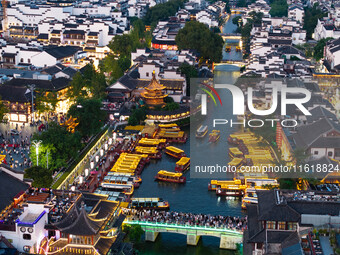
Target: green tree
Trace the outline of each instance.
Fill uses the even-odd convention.
[[[286,0],[273,0],[270,5],[271,9],[270,10],[270,15],[273,17],[286,17],[288,13],[288,5]]]
[[[306,31],[306,35],[307,39],[312,39],[312,35],[319,19],[325,17],[327,17],[328,14],[320,9],[318,3],[315,3],[313,7],[311,8],[305,8],[304,27],[303,27]]]
[[[40,166],[33,166],[33,167],[26,169],[24,174],[25,178],[28,178],[33,179],[32,187],[43,188],[47,188],[51,185],[53,180],[52,177],[52,171],[47,169]]]
[[[130,57],[130,55],[133,49],[133,41],[130,35],[126,34],[122,34],[124,35],[116,35],[113,40],[111,40],[108,46],[115,54],[126,57]]]
[[[323,38],[325,39],[321,39],[314,48],[313,56],[316,61],[318,61],[324,57],[324,48],[326,45],[327,41],[331,40],[332,39],[334,38]]]
[[[57,168],[56,163],[53,159],[52,155],[56,152],[55,148],[52,144],[48,143],[47,145],[45,140],[45,144],[43,143],[39,145],[38,149],[34,146],[30,146],[30,157],[34,166],[37,166],[37,149],[38,151],[38,162],[39,166],[40,166],[47,169],[55,169]]]
[[[190,82],[191,78],[197,78],[198,76],[198,72],[195,66],[189,64],[185,62],[180,65],[179,70],[182,73],[180,74],[184,74],[186,78],[187,90],[187,95],[190,95],[190,88],[191,90]]]
[[[32,140],[41,140],[42,142],[39,148],[39,152],[41,151],[41,154],[39,153],[39,165],[41,164],[46,167],[46,156],[47,150],[49,153],[49,163],[48,161],[49,168],[54,170],[59,168],[65,166],[68,161],[73,157],[75,157],[82,146],[81,141],[81,136],[79,132],[71,133],[66,130],[66,128],[61,126],[56,123],[50,123],[48,129],[41,133],[34,133]],[[31,148],[31,155],[32,161],[36,164],[35,160],[36,160],[35,148]]]
[[[240,16],[236,16],[232,19],[232,23],[238,26],[240,26],[240,22],[242,19],[242,17]]]
[[[174,111],[180,108],[179,104],[175,102],[171,102],[173,103],[167,103],[164,108],[164,110],[169,111]]]
[[[145,16],[144,15],[143,21],[148,25],[155,26],[159,20],[165,20],[172,16],[174,16],[179,9],[184,7],[184,0],[171,0],[165,3],[155,5],[155,6],[148,9]]]
[[[310,156],[307,154],[306,154],[305,150],[301,148],[298,148],[294,150],[292,154],[293,160],[294,158],[295,163],[297,166],[305,164],[306,162],[305,163],[306,159]]]
[[[92,64],[89,64],[84,67],[83,72],[77,72],[74,76],[72,80],[71,84],[67,93],[67,97],[68,97],[72,100],[76,100],[79,98],[87,98],[91,97],[96,98],[101,98],[104,96],[106,87],[106,82],[104,74],[100,73],[96,70]]]
[[[76,128],[80,133],[84,137],[88,137],[94,135],[99,132],[101,128],[105,123],[107,115],[105,111],[101,109],[102,107],[102,103],[100,99],[87,99],[79,98],[76,103],[71,106],[67,114],[69,116],[76,117],[79,124]]]
[[[146,119],[146,111],[147,111],[145,107],[141,107],[143,108],[138,108],[133,110],[130,117],[129,116],[128,123],[130,125],[138,125]]]
[[[184,49],[192,49],[196,50],[200,53],[200,57],[204,60],[208,60],[214,62],[219,62],[222,58],[223,39],[217,34],[209,30],[207,26],[199,22],[195,21],[190,21],[186,23],[184,28],[179,31],[176,37],[176,43],[179,49],[179,50]]]

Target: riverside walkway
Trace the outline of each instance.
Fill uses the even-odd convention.
[[[163,232],[183,234],[187,236],[187,245],[197,245],[201,235],[202,236],[214,236],[220,238],[220,248],[227,249],[236,249],[236,244],[242,242],[243,238],[243,230],[246,229],[247,223],[247,219],[243,218],[228,216],[216,216],[200,214],[184,213],[149,210],[142,210],[138,211],[132,210],[124,223],[131,225],[140,225],[145,232],[145,241],[155,241],[159,233]]]

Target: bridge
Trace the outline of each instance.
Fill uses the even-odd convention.
[[[226,65],[224,64],[232,65],[240,67],[246,66],[247,64],[247,62],[238,60],[222,60],[222,61],[218,63],[214,63],[214,67],[221,65]]]
[[[156,239],[159,233],[165,232],[170,233],[175,233],[182,234],[187,236],[187,245],[197,245],[201,236],[214,236],[220,238],[220,248],[227,249],[236,250],[237,248],[236,243],[242,243],[243,239],[243,231],[227,228],[210,227],[202,226],[183,225],[171,223],[166,223],[132,220],[131,218],[125,220],[123,224],[135,225],[139,225],[145,232],[145,240],[154,242]]]
[[[237,40],[241,40],[242,38],[240,33],[219,33],[219,34],[223,39],[225,41],[229,39]]]
[[[231,8],[231,14],[243,14],[247,13],[247,9],[245,7],[243,8]]]

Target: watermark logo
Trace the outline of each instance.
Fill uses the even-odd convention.
[[[275,112],[278,106],[278,94],[282,95],[281,96],[281,115],[283,116],[287,115],[287,105],[295,105],[303,114],[307,116],[312,114],[302,105],[308,102],[311,98],[311,92],[305,88],[291,87],[272,87],[272,101],[270,109],[262,109],[260,110],[255,108],[253,102],[253,88],[248,86],[247,91],[247,103],[248,109],[252,114],[262,116],[266,116],[271,114]],[[234,85],[228,84],[215,84],[214,88],[204,83],[200,83],[210,89],[217,97],[219,100],[222,107],[222,101],[220,97],[215,88],[220,89],[226,89],[230,91],[232,95],[233,105],[233,115],[245,115],[245,97],[243,91],[238,87]],[[207,115],[207,93],[211,98],[217,106],[216,100],[211,92],[205,88],[201,88],[206,94],[201,95],[201,115]],[[303,97],[293,98],[288,98],[288,95],[300,95]]]

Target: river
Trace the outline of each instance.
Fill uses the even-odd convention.
[[[238,199],[227,199],[223,197],[217,197],[215,193],[208,190],[209,179],[190,178],[190,171],[186,172],[187,182],[185,185],[165,183],[159,183],[154,181],[154,177],[159,170],[165,170],[174,171],[176,159],[164,154],[161,160],[151,162],[144,170],[142,174],[142,186],[134,192],[134,197],[161,197],[170,203],[170,209],[174,211],[210,214],[217,215],[243,216],[245,214],[241,210],[241,201]],[[233,251],[219,249],[219,238],[213,237],[202,237],[197,246],[186,246],[186,235],[166,233],[161,233],[155,242],[142,242],[135,247],[139,250],[139,254],[152,255],[193,255],[210,255],[214,254],[219,255],[233,255]],[[236,80],[239,75],[238,67],[227,65],[216,66],[214,74],[216,80],[232,82]],[[175,144],[175,146],[184,150],[190,158],[190,138],[186,144]],[[225,25],[225,29],[230,29],[226,31],[234,30],[237,27],[231,23],[233,15]],[[241,56],[233,55],[237,60]],[[185,131],[190,135],[189,128]],[[227,133],[222,135],[226,137]]]

